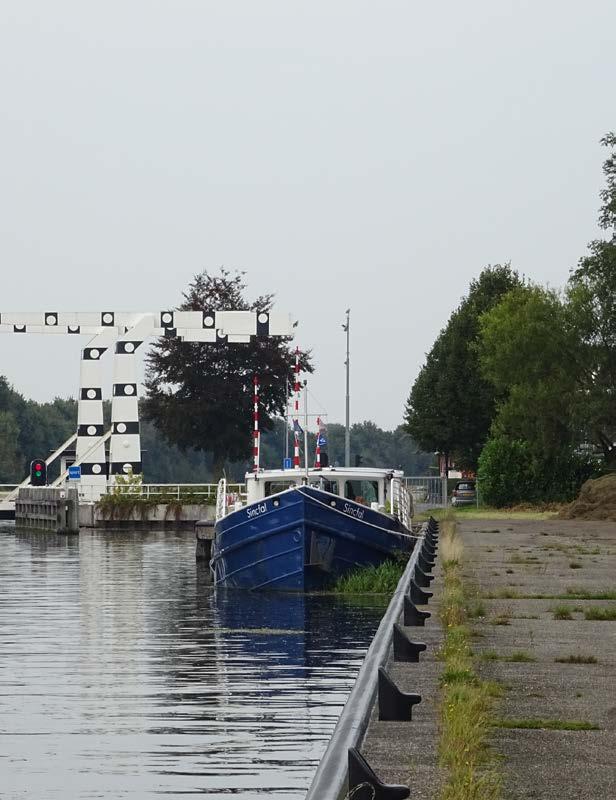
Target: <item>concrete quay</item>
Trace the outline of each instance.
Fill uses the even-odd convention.
[[[497,755],[497,767],[503,777],[501,800],[573,800],[583,796],[605,800],[616,797],[616,528],[614,523],[527,519],[465,520],[461,514],[457,529],[464,546],[463,576],[469,602],[475,669],[482,679],[498,683],[503,693],[496,703],[489,747]],[[439,764],[439,712],[441,663],[437,656],[444,637],[438,618],[439,597],[442,590],[442,574],[437,557],[429,604],[418,608],[432,612],[424,627],[404,627],[407,636],[427,644],[417,663],[395,662],[391,654],[385,669],[402,692],[419,693],[423,701],[413,708],[412,721],[379,721],[378,706],[373,707],[368,727],[359,750],[383,784],[408,786],[411,798],[439,799],[446,778]],[[364,788],[353,796],[360,800],[370,796]]]
[[[538,719],[571,728],[562,730],[494,727],[491,745],[501,757],[504,776],[503,800],[576,800],[581,797],[607,800],[616,797],[616,619],[590,620],[598,608],[607,616],[616,611],[616,524],[570,520],[500,520],[462,521],[457,527],[464,543],[465,580],[476,588],[479,617],[474,620],[474,649],[482,678],[496,681],[505,689],[497,713],[507,724],[531,725]],[[576,722],[597,726],[598,730],[574,730]],[[590,599],[603,594],[615,599]]]

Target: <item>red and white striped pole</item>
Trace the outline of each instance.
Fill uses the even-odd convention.
[[[253,470],[256,474],[259,469],[260,434],[259,427],[259,381],[258,376],[255,375],[253,381],[254,388],[253,403],[253,421],[254,425],[253,436]]]
[[[293,463],[294,469],[301,469],[300,458],[300,445],[299,432],[296,427],[299,423],[299,414],[300,392],[301,391],[299,375],[300,369],[300,352],[298,347],[296,347],[294,374],[295,372],[294,389],[295,396],[294,403],[294,458]]]
[[[321,469],[321,452],[320,448],[321,426],[321,422],[320,418],[317,418],[317,435],[316,439],[315,462],[315,469]]]

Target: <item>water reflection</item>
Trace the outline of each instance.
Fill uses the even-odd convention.
[[[42,534],[20,535],[8,528],[0,532],[0,768],[3,798],[148,798],[156,795],[255,798],[268,794],[286,800],[303,797],[383,611],[371,602],[360,606],[334,598],[216,591],[206,570],[195,567],[193,538],[187,533],[84,533],[77,538]]]

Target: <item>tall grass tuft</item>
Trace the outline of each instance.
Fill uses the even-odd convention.
[[[573,620],[572,610],[569,606],[563,605],[557,605],[551,609],[556,620]]]
[[[402,560],[388,560],[377,566],[369,566],[355,570],[339,578],[335,585],[335,591],[344,594],[362,594],[375,593],[392,594],[395,590],[406,566],[406,562]]]
[[[616,607],[592,607],[584,610],[584,616],[586,620],[593,621],[616,621]]]

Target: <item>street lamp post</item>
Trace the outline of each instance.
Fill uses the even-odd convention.
[[[341,326],[346,333],[346,359],[345,363],[346,371],[346,407],[345,430],[345,467],[350,467],[350,309],[346,309],[346,322]]]

